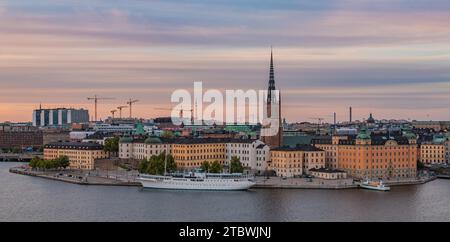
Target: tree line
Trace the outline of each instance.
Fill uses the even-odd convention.
[[[140,173],[155,175],[164,175],[164,168],[166,156],[164,152],[159,155],[154,155],[147,159],[143,159],[139,164],[138,169]],[[200,168],[206,172],[211,173],[219,173],[223,172],[223,166],[217,160],[211,163],[207,161],[203,162]],[[230,162],[230,173],[243,173],[244,168],[241,163],[239,157],[233,156]],[[177,166],[173,156],[169,154],[167,157],[167,173],[175,172],[177,170]]]
[[[29,166],[33,168],[34,169],[38,168],[39,169],[58,169],[63,168],[63,169],[67,168],[70,164],[69,158],[66,156],[61,156],[55,159],[49,160],[42,159],[38,157],[33,157],[29,163]]]

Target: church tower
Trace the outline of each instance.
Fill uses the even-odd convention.
[[[275,86],[275,80],[273,60],[273,53],[271,49],[270,65],[269,76],[269,81],[267,99],[267,117],[272,117],[272,111],[271,109],[272,105],[278,105],[278,131],[276,135],[272,136],[262,136],[262,141],[266,144],[271,148],[279,147],[282,146],[283,130],[282,126],[281,109],[281,92],[279,92],[279,100],[276,99]]]

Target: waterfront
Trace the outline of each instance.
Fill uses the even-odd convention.
[[[21,163],[0,163],[0,221],[7,221],[450,221],[450,180],[437,180],[421,185],[394,187],[391,192],[377,192],[357,189],[343,190],[291,190],[257,189],[246,192],[216,192],[145,190],[135,187],[95,186],[85,186],[14,174],[7,172],[10,167],[17,166]]]

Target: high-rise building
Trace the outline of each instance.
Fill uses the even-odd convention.
[[[278,128],[277,126],[278,132],[274,135],[261,135],[262,141],[270,147],[273,148],[282,146],[282,142],[283,132],[281,117],[281,93],[278,92],[279,96],[278,101],[276,97],[275,79],[274,75],[273,54],[271,50],[270,66],[269,77],[269,82],[267,100],[267,117],[272,119],[275,114],[272,114],[272,105],[278,105],[278,119]]]
[[[50,126],[63,126],[70,125],[73,123],[85,123],[89,122],[89,115],[88,110],[82,109],[68,109],[64,108],[50,109],[44,109],[40,108],[33,111],[33,126],[43,127]]]

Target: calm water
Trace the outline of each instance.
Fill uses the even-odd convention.
[[[437,180],[423,185],[403,187],[394,187],[391,192],[378,192],[362,190],[343,190],[339,191],[323,190],[257,190],[245,192],[204,192],[147,190],[131,187],[83,186],[8,173],[9,167],[16,166],[20,163],[0,163],[0,221],[450,221],[450,180]]]

